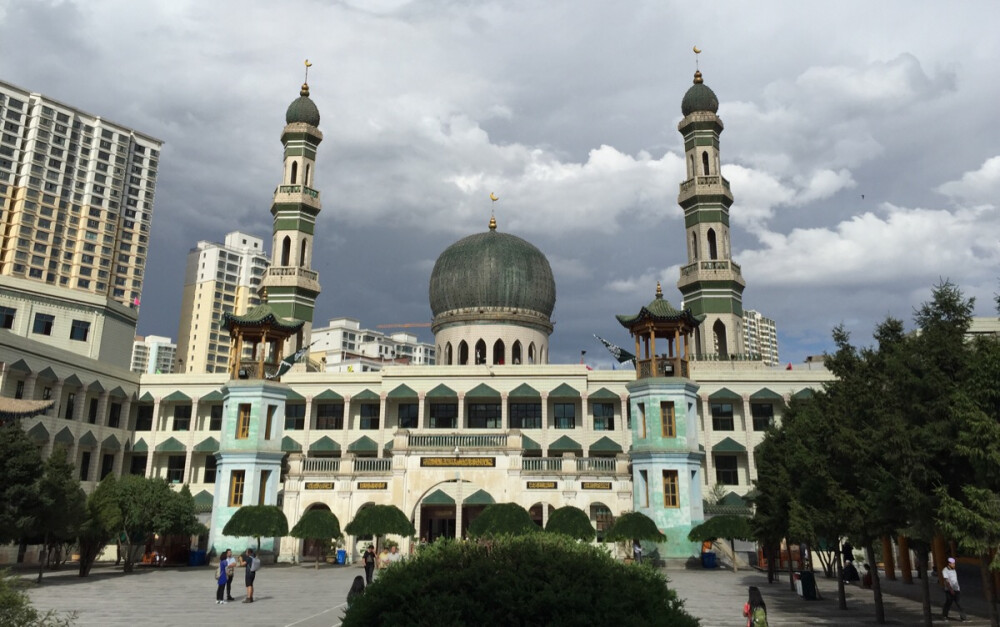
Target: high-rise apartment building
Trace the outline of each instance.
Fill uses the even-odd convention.
[[[201,240],[188,254],[178,336],[177,371],[188,373],[209,372],[227,372],[229,357],[229,333],[221,329],[222,313],[244,313],[261,302],[258,293],[262,278],[269,265],[269,259],[263,249],[263,239],[240,232],[232,232],[226,235],[224,244]]]
[[[780,364],[778,349],[778,342],[775,322],[754,310],[743,310],[744,344],[747,351],[750,355],[759,356],[767,365],[776,366]]]
[[[375,330],[361,328],[360,320],[345,317],[330,320],[328,326],[313,328],[309,358],[320,361],[319,369],[326,372],[373,372],[382,370],[386,365],[433,365],[435,361],[435,348],[433,344],[420,342],[415,334],[404,332],[388,334]]]
[[[14,332],[51,345],[127,367],[142,289],[161,141],[41,95],[0,81],[0,300]]]
[[[136,336],[133,346],[131,371],[141,374],[169,374],[174,372],[177,345],[168,337],[148,335],[150,336]]]

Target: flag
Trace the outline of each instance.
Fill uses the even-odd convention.
[[[266,379],[274,379],[279,377],[289,371],[294,364],[299,362],[305,357],[312,345],[316,343],[315,341],[314,343],[297,351],[292,355],[282,360],[279,365],[278,370],[272,375],[267,375]]]
[[[618,346],[594,334],[594,337],[599,340],[619,363],[624,363],[635,360],[635,355],[634,355]]]

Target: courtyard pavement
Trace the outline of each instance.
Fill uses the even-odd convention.
[[[237,601],[222,605],[215,604],[214,567],[139,568],[130,576],[109,565],[96,565],[89,578],[79,578],[72,566],[59,571],[45,571],[43,584],[28,591],[38,610],[77,611],[76,626],[156,625],[190,627],[199,626],[334,627],[340,624],[347,592],[355,576],[364,574],[361,565],[340,566],[282,565],[265,566],[257,575],[254,604],[243,604],[244,588],[239,574],[232,588]],[[769,624],[775,627],[797,625],[851,626],[876,624],[872,592],[852,585],[847,588],[847,610],[838,610],[836,581],[819,576],[817,583],[822,599],[806,602],[790,590],[786,574],[781,581],[768,585],[765,573],[747,570],[736,573],[727,570],[665,569],[671,587],[685,600],[685,608],[706,627],[743,625],[742,609],[750,585],[758,585],[768,606]],[[918,625],[922,623],[919,582],[911,586],[898,582],[885,582],[886,621],[891,625]],[[962,594],[970,620],[962,625],[989,625],[980,594]],[[948,623],[939,617],[943,594],[931,578],[931,593],[936,626]],[[33,582],[34,574],[22,570],[23,577]],[[957,624],[958,612],[952,609],[952,621]],[[975,571],[960,575],[968,581]]]

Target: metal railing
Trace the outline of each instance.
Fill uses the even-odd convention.
[[[656,357],[648,359],[637,359],[638,379],[654,377],[672,377],[676,376],[685,377],[689,376],[687,360],[666,357]],[[675,364],[679,362],[680,368],[680,372],[676,372]]]
[[[264,362],[263,366],[263,371],[259,371],[259,363],[255,360],[240,360],[237,375],[239,379],[258,379],[273,378],[278,370],[280,364]]]
[[[300,185],[279,185],[275,193],[292,194],[296,194],[303,193],[315,199],[319,199],[320,193],[316,190]]]
[[[508,434],[418,434],[408,433],[407,447],[414,449],[453,449],[457,447],[461,449],[472,448],[507,448]]]
[[[290,276],[295,277],[300,276],[308,279],[315,280],[318,278],[318,272],[294,266],[270,266],[265,273],[265,276],[277,277],[280,276]]]

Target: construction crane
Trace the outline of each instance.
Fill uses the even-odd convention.
[[[385,324],[376,325],[376,329],[408,328],[425,328],[431,326],[431,322],[417,322],[413,323]]]

